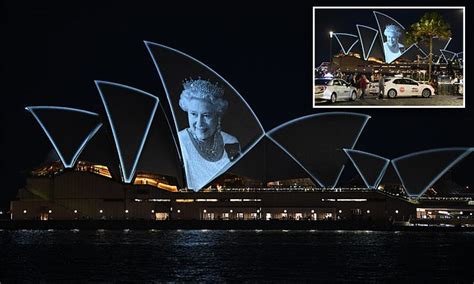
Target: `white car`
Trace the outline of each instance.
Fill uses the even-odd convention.
[[[375,95],[379,94],[379,89],[378,82],[373,82],[369,83],[367,92],[370,94]]]
[[[343,100],[349,100],[354,101],[357,97],[357,92],[356,88],[352,86],[347,82],[341,79],[337,78],[316,78],[314,84],[314,101],[320,100],[329,101],[332,103]]]
[[[435,91],[433,87],[427,84],[424,84],[408,78],[398,78],[386,78],[385,83],[384,91],[388,98],[393,98],[403,96],[421,96],[427,98],[434,94]]]

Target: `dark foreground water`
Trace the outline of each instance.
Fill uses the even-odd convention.
[[[418,282],[441,281],[474,283],[474,233],[469,232],[455,233],[345,231],[204,231],[198,230],[132,231],[128,230],[118,231],[98,230],[94,231],[32,230],[0,231],[0,283],[21,280],[33,282],[96,281],[135,281],[139,282],[156,281],[204,281],[208,282],[237,281],[352,281],[363,282],[386,281],[403,281]]]

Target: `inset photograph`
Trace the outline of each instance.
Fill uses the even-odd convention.
[[[465,38],[465,7],[313,7],[313,88],[312,100],[313,108],[379,108],[465,108],[465,75],[464,60]]]

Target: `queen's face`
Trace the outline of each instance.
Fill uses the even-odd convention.
[[[399,49],[398,48],[398,38],[397,34],[392,32],[388,32],[386,36],[387,40],[387,45],[393,50]]]
[[[188,117],[189,127],[191,131],[197,139],[203,141],[211,137],[216,132],[219,119],[219,116],[212,104],[205,100],[199,99],[191,99],[188,105]]]

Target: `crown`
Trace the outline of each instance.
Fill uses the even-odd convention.
[[[207,80],[199,79],[195,80],[191,79],[189,79],[184,80],[183,85],[185,91],[189,91],[196,95],[197,94],[201,94],[205,96],[210,96],[216,98],[218,98],[223,97],[224,93],[224,89],[219,86],[218,83],[214,84]]]

